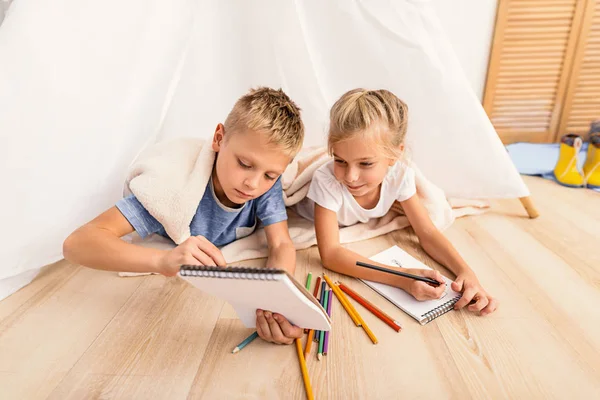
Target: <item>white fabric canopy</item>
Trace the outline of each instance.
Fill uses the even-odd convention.
[[[410,112],[408,142],[412,157],[427,177],[453,197],[525,197],[527,190],[465,78],[432,8],[426,1],[395,0],[347,1],[219,1],[77,0],[19,0],[13,3],[0,29],[0,146],[3,230],[0,257],[0,300],[30,281],[38,268],[61,258],[61,243],[71,231],[114,204],[122,194],[124,175],[132,159],[146,145],[162,139],[180,136],[210,137],[217,123],[222,122],[236,99],[250,88],[262,85],[282,88],[301,106],[307,130],[306,146],[325,144],[328,109],[343,92],[356,87],[388,88],[408,103]]]

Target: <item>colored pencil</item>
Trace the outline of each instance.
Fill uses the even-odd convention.
[[[329,344],[331,333],[330,331],[326,331],[325,334],[324,342],[323,355],[327,355],[328,354]],[[327,312],[329,317],[331,318],[332,300],[332,289],[329,289],[327,299],[328,297]]]
[[[359,320],[352,310],[347,300],[339,288],[333,284],[327,275],[323,274],[323,277],[333,291],[334,295],[338,298],[343,307],[355,324],[357,326],[362,326]]]
[[[312,277],[312,273],[310,271],[307,276],[306,285],[306,290],[309,291],[310,289],[310,285]],[[308,329],[304,329],[304,333],[308,333]]]
[[[323,352],[325,340],[324,339],[326,332],[324,331],[320,331],[319,346],[318,352],[317,356],[318,360],[321,360]],[[327,310],[328,304],[329,299],[328,298],[330,291],[331,290],[325,290],[324,293],[324,302],[323,306],[325,310]]]
[[[310,286],[312,277],[312,273],[310,271],[307,276],[306,285],[306,289],[309,290],[310,290]]]
[[[244,340],[233,349],[232,353],[236,353],[243,349],[246,346],[251,342],[258,337],[258,334],[256,330],[254,333],[253,333]]]
[[[312,328],[309,332],[307,341],[305,349],[305,357],[307,357],[310,352],[313,339],[315,335],[315,332]],[[317,277],[317,278],[313,294],[314,297],[317,298],[318,292],[320,287],[321,277]]]
[[[359,261],[357,261],[356,264],[357,265],[372,269],[379,271],[388,273],[400,276],[417,280],[425,282],[430,284],[436,286],[443,284],[443,282],[439,282],[433,279],[421,276],[411,274],[391,269],[389,269],[370,264]]]
[[[401,330],[401,325],[384,312],[351,289],[343,284],[338,282],[337,284],[339,288],[367,309],[397,332]]]
[[[324,295],[326,282],[324,281],[321,282],[320,295],[319,302],[321,305],[322,307],[324,304]],[[315,333],[315,342],[319,342],[321,336],[320,335],[320,331],[317,330]]]
[[[295,339],[295,340],[298,357],[302,374],[302,376],[308,400],[314,400],[312,389],[304,355],[302,351],[302,347],[300,339]]]
[[[326,280],[334,292],[335,293],[339,294],[338,299],[343,299],[346,303],[351,312],[354,313],[360,324],[365,332],[369,337],[374,344],[378,344],[378,340],[374,334],[351,303],[349,301],[346,297],[344,293],[335,285],[331,285],[329,278],[324,275],[325,280]]]

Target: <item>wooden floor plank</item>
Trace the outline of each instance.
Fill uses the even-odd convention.
[[[11,312],[4,307],[12,305],[15,300],[9,297],[6,303],[0,302],[1,312],[4,317],[0,321],[0,370],[3,374],[0,380],[8,380],[0,386],[3,398],[46,398],[76,363],[139,286],[140,282],[131,280],[117,280],[113,274],[70,265],[64,261],[53,266],[51,271],[41,274],[33,284],[24,288],[17,298],[28,298]],[[32,296],[27,295],[28,290],[34,292]]]
[[[68,374],[52,394],[51,398],[61,399],[70,398],[77,399],[90,396],[124,398],[149,398],[158,393],[170,399],[186,395],[196,371],[202,366],[205,351],[223,305],[222,301],[200,292],[179,278],[167,278],[157,275],[148,277],[116,278],[143,281],[139,288]]]

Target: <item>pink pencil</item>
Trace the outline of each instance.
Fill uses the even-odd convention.
[[[330,331],[326,331],[324,337],[323,355],[327,355],[328,351],[328,347],[330,334]],[[332,302],[333,298],[331,289],[328,289],[328,297],[329,301],[327,307],[327,312],[330,318],[331,318]]]

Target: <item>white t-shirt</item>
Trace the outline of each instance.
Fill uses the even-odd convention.
[[[359,205],[352,195],[344,185],[336,180],[333,172],[334,164],[333,160],[315,170],[307,196],[296,208],[297,213],[310,220],[314,220],[314,202],[322,207],[337,212],[339,226],[349,226],[361,222],[366,222],[371,219],[382,217],[387,213],[395,201],[404,201],[416,194],[415,175],[414,170],[401,161],[396,162],[393,166],[389,167],[388,171],[382,183],[379,201],[373,209],[365,209]]]

